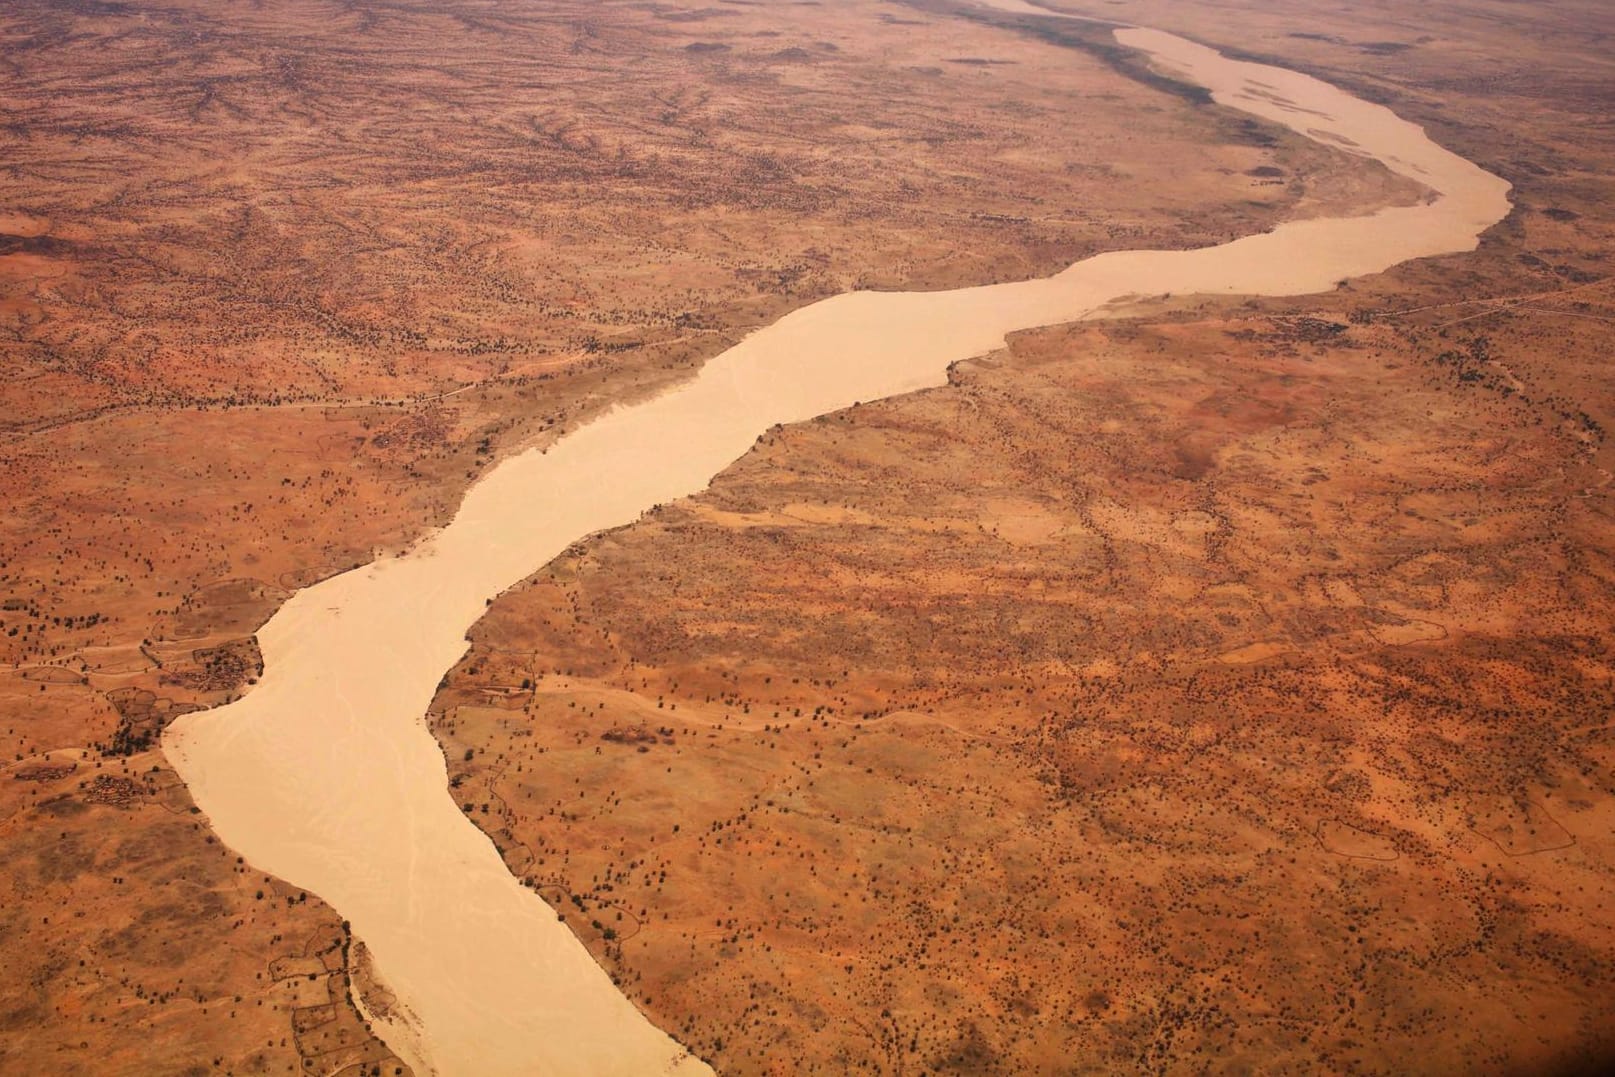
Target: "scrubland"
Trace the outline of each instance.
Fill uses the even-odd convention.
[[[956,371],[949,387],[775,431],[701,496],[589,541],[492,607],[429,715],[447,755],[454,795],[660,1024],[724,1070],[1048,1071],[1255,1065],[1533,1067],[1603,1049],[1610,979],[1609,346],[1609,156],[1599,7],[1442,4],[1439,31],[1395,12],[1127,2],[1104,12],[1302,68],[1391,105],[1516,186],[1517,211],[1472,255],[1424,262],[1305,301],[1154,303],[1117,322],[1042,329]],[[941,5],[383,4],[23,3],[0,14],[8,158],[0,177],[0,662],[0,855],[9,866],[0,922],[0,1069],[355,1073],[399,1068],[350,1000],[364,966],[337,913],[219,845],[153,746],[168,717],[248,691],[259,672],[252,632],[290,591],[424,534],[495,461],[675,380],[758,324],[847,287],[937,288],[1045,274],[1101,249],[1201,246],[1292,218],[1409,201],[1420,192],[1361,161],[1234,118],[1103,48],[1099,35]]]

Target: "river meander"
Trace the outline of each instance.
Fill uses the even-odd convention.
[[[1351,218],[1300,221],[1208,249],[1109,253],[1085,260],[1051,278],[943,292],[855,292],[794,311],[709,362],[692,380],[650,401],[610,412],[548,448],[508,458],[472,488],[451,523],[410,550],[312,585],[289,600],[258,632],[266,667],[260,683],[239,702],[175,722],[162,746],[220,837],[253,864],[327,900],[367,945],[402,1014],[377,1029],[418,1072],[633,1074],[707,1071],[632,1006],[540,897],[512,877],[492,843],[450,798],[444,756],[422,718],[442,674],[460,658],[488,599],[532,574],[582,536],[627,523],[654,505],[699,491],[771,426],[944,383],[949,364],[1000,348],[1009,332],[1093,316],[1121,298],[1172,293],[1294,295],[1329,290],[1344,278],[1374,273],[1410,259],[1468,250],[1509,211],[1507,183],[1433,143],[1418,126],[1306,75],[1233,60],[1183,39],[1147,29],[1124,29],[1115,36],[1174,77],[1209,88],[1218,104],[1288,126],[1303,135],[1376,160],[1431,190],[1425,203]]]

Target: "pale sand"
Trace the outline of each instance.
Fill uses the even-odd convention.
[[[658,399],[608,414],[550,448],[508,459],[471,490],[451,525],[410,552],[333,578],[296,594],[259,632],[267,671],[241,702],[175,722],[162,743],[219,836],[252,864],[320,895],[349,920],[409,1015],[379,1030],[419,1072],[640,1074],[707,1071],[635,1010],[545,903],[511,876],[492,845],[450,798],[443,756],[422,718],[441,675],[465,652],[465,634],[492,596],[524,579],[584,535],[631,521],[652,505],[699,491],[770,426],[945,382],[948,364],[999,348],[1010,331],[1076,320],[1123,296],[1200,293],[1302,294],[1417,257],[1474,249],[1479,234],[1508,213],[1507,183],[1431,143],[1419,128],[1306,76],[1222,59],[1217,53],[1163,33],[1129,29],[1116,36],[1180,77],[1211,88],[1219,102],[1370,155],[1435,192],[1432,203],[1346,220],[1310,220],[1207,250],[1107,254],[1079,263],[1052,279],[939,293],[852,293],[789,314],[710,362],[694,380]]]

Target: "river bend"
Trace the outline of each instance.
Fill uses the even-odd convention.
[[[507,459],[472,487],[450,525],[410,549],[299,591],[258,632],[266,667],[259,684],[237,703],[175,721],[162,746],[221,839],[255,866],[321,896],[352,923],[404,1016],[377,1023],[379,1034],[421,1074],[639,1074],[708,1072],[627,1001],[546,903],[512,877],[493,844],[450,798],[444,755],[422,719],[441,677],[467,650],[466,635],[490,598],[526,578],[583,536],[631,521],[656,504],[698,492],[774,424],[797,422],[850,405],[943,384],[949,364],[999,348],[1012,331],[1077,320],[1125,297],[1188,293],[1282,295],[1310,294],[1411,259],[1472,250],[1482,232],[1509,213],[1506,182],[1433,143],[1418,126],[1313,78],[1278,68],[1229,60],[1210,49],[1155,30],[1123,29],[1115,37],[1175,77],[1209,88],[1217,102],[1381,163],[1432,192],[1424,203],[1345,219],[1310,219],[1199,251],[1124,251],[1089,258],[1048,279],[939,292],[854,292],[798,309],[713,359],[690,381],[652,400],[609,412],[548,448]],[[1011,0],[993,6],[1049,14]]]

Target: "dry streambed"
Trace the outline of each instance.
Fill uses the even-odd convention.
[[[697,492],[768,429],[866,401],[943,384],[949,364],[998,348],[1009,332],[1093,316],[1119,300],[1172,293],[1292,295],[1327,290],[1343,278],[1372,273],[1409,259],[1466,250],[1509,210],[1507,183],[1431,142],[1420,128],[1315,79],[1268,66],[1235,62],[1183,39],[1141,28],[1115,35],[1175,77],[1209,88],[1218,102],[1382,163],[1433,192],[1428,202],[1354,218],[1301,221],[1202,251],[1125,251],[1090,258],[1046,280],[929,293],[855,292],[796,311],[715,358],[689,383],[654,400],[609,414],[546,450],[512,457],[472,488],[451,524],[401,557],[384,559],[298,592],[258,633],[266,669],[260,684],[241,702],[173,723],[163,746],[221,837],[255,865],[322,896],[349,920],[393,997],[378,1031],[422,1072],[655,1073],[706,1069],[634,1009],[545,902],[511,876],[496,849],[449,796],[443,755],[421,719],[441,675],[465,652],[465,635],[492,596],[519,582],[585,535],[626,523],[660,502]]]

